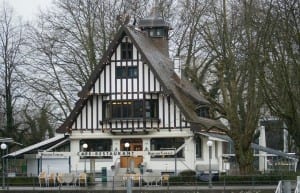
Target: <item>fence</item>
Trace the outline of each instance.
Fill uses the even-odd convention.
[[[135,190],[142,190],[146,189],[151,190],[175,190],[182,186],[186,189],[194,190],[209,189],[209,183],[207,178],[202,178],[199,176],[150,176],[152,175],[144,176],[132,175],[130,176],[106,176],[105,180],[99,179],[95,182],[90,182],[93,179],[87,178],[87,186],[83,183],[79,184],[79,178],[60,183],[56,177],[55,182],[40,181],[37,177],[7,177],[2,185],[3,188],[11,190],[18,189],[39,190],[48,190],[46,189],[55,190],[72,189],[77,190],[87,189],[116,190],[125,190],[128,186],[128,178],[130,178],[130,186]],[[212,188],[221,190],[224,192],[231,189],[236,189],[238,186],[244,190],[256,190],[262,188],[272,190],[271,192],[275,192],[278,183],[281,179],[286,177],[276,175],[274,176],[270,175],[266,178],[265,176],[259,175],[237,176],[227,176],[219,176],[212,178]]]

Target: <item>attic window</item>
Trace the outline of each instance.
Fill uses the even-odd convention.
[[[128,60],[133,59],[133,44],[128,42],[122,42],[121,45],[121,59],[124,60]]]

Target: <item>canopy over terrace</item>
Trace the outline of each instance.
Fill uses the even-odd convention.
[[[294,162],[294,169],[296,172],[298,161],[299,161],[299,157],[292,153],[286,153],[281,151],[266,147],[260,145],[255,143],[251,143],[251,148],[256,151],[268,153],[264,156],[275,156],[284,158],[289,160],[290,161]],[[234,143],[232,139],[228,136],[223,134],[212,133],[206,132],[197,132],[196,134],[207,136],[210,140],[216,140],[230,143]],[[224,158],[225,157],[235,156],[235,154],[223,154]]]
[[[23,158],[24,156],[24,154],[31,153],[36,153],[41,150],[45,151],[49,151],[53,148],[59,145],[60,144],[65,142],[69,140],[66,136],[62,135],[59,135],[54,137],[40,142],[29,146],[3,156],[5,158]],[[1,139],[0,141],[1,143]]]

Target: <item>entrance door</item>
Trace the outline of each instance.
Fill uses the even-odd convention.
[[[143,150],[143,146],[142,139],[121,139],[120,148],[121,151],[141,151]],[[143,156],[121,156],[120,159],[120,167],[122,168],[126,168],[130,167],[130,164],[131,160],[134,160],[134,166],[135,168],[139,166],[143,161]],[[128,149],[125,148],[125,143],[129,143],[130,145]]]

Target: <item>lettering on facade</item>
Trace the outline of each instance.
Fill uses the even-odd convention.
[[[152,156],[165,155],[174,155],[175,153],[175,151],[173,150],[159,150],[155,151],[105,151],[87,152],[78,152],[77,155],[83,157],[98,157],[115,156],[143,156],[148,155]]]

